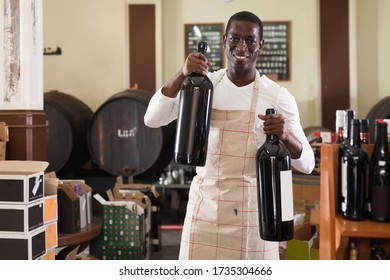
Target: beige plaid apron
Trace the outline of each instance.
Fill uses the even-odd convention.
[[[259,235],[256,181],[256,162],[255,158],[257,150],[254,131],[255,112],[259,88],[259,73],[256,74],[250,110],[219,110],[213,109],[209,137],[208,152],[206,166],[197,168],[197,174],[192,181],[182,235],[179,259],[279,259],[279,250],[277,242],[270,242],[262,240]]]

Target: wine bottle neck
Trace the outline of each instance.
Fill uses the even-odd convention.
[[[386,124],[378,123],[377,122],[376,129],[376,138],[375,136],[376,145],[381,146],[387,147],[388,143],[387,126]]]
[[[360,125],[359,120],[355,119],[351,121],[351,138],[349,139],[351,147],[352,146],[359,147],[361,146],[360,131]]]
[[[344,134],[344,127],[339,127],[337,133],[337,143],[342,143],[344,140],[345,139]]]
[[[279,139],[277,135],[273,135],[273,134],[271,135],[267,135],[266,140],[268,142],[275,142],[279,141]]]

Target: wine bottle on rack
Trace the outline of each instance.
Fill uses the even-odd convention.
[[[292,182],[291,155],[285,146],[281,143],[276,135],[267,135],[265,143],[258,149],[256,156],[256,167],[258,198],[259,226],[260,236],[263,240],[276,241],[284,241],[292,239],[294,235],[294,224],[293,205]],[[266,110],[266,115],[275,114],[276,110],[272,108]]]
[[[363,220],[367,218],[366,206],[367,198],[368,168],[368,156],[365,150],[361,147],[360,132],[360,119],[353,119],[351,122],[351,133],[350,144],[344,151],[341,158],[341,190],[340,205],[341,213],[346,219],[355,220]]]
[[[345,118],[346,114],[345,110],[336,110],[336,123],[335,128],[336,128],[335,132],[337,133],[337,137],[336,142],[337,143],[341,144],[344,140],[345,128]]]
[[[361,119],[360,122],[360,134],[361,144],[368,144],[370,143],[369,138],[369,120],[367,119]]]
[[[370,218],[375,221],[386,222],[390,222],[390,156],[388,148],[387,125],[385,122],[377,120],[375,126],[375,144],[373,153],[369,165],[369,190],[368,209],[371,214]]]
[[[358,260],[359,258],[359,254],[357,246],[355,242],[353,241],[351,241],[349,245],[349,259],[352,260]]]
[[[340,155],[342,155],[345,149],[350,145],[351,131],[351,121],[354,119],[355,115],[355,111],[351,109],[347,109],[345,112],[345,119],[344,136],[344,140],[340,145]]]
[[[195,73],[192,73],[183,81],[180,92],[180,99],[174,153],[174,159],[176,163],[180,164],[196,166],[204,166],[206,162],[208,138],[211,116],[213,96],[213,84],[207,76]],[[206,55],[207,46],[207,42],[198,42],[198,51]]]
[[[339,148],[339,183],[338,185],[340,186],[339,191],[339,198],[343,197],[342,196],[341,191],[342,190],[341,186],[342,184],[341,179],[341,175],[342,157],[347,147],[349,147],[350,143],[351,135],[351,121],[354,119],[355,115],[355,111],[351,109],[347,109],[346,111],[345,109],[344,129],[344,137],[342,142],[340,143]],[[341,207],[341,203],[339,203],[339,207],[340,207]],[[342,212],[340,208],[339,208],[339,212]]]

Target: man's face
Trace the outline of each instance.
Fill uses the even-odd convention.
[[[258,55],[263,47],[263,40],[259,36],[259,29],[258,25],[250,22],[240,21],[233,21],[228,31],[223,37],[223,43],[225,50],[228,62],[228,68],[232,68],[239,71],[242,70],[247,70],[255,68]]]

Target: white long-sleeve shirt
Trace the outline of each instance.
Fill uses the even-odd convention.
[[[278,113],[283,114],[286,128],[302,143],[303,149],[299,159],[292,159],[292,166],[299,171],[307,174],[311,173],[314,168],[315,164],[314,154],[300,123],[299,113],[295,98],[284,88],[263,75],[260,77],[259,94],[257,102],[256,111],[255,129],[257,146],[259,147],[266,141],[266,136],[263,131],[263,121],[256,116],[259,114],[265,114],[266,108],[275,108]],[[213,108],[221,110],[250,110],[251,101],[253,90],[253,83],[242,87],[238,87],[230,81],[225,73],[226,69],[207,74],[214,85]],[[162,93],[160,88],[153,96],[150,101],[144,117],[145,124],[150,127],[158,127],[166,125],[178,118],[180,94],[175,98],[166,97]]]

